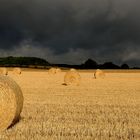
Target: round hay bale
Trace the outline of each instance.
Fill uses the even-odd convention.
[[[77,71],[77,70],[73,68],[71,68],[70,71],[78,72]]]
[[[56,74],[56,68],[50,68],[48,72],[50,74]]]
[[[97,69],[94,74],[94,78],[96,79],[101,78],[105,78],[105,74],[102,70],[98,69]]]
[[[14,74],[21,74],[21,68],[14,68],[14,71],[13,69]]]
[[[1,74],[4,75],[8,75],[8,71],[7,68],[1,68],[0,71]]]
[[[56,68],[56,73],[61,73],[61,69],[60,68]]]
[[[22,110],[23,104],[23,95],[21,90],[17,83],[13,80],[7,76],[0,76],[0,131],[2,131],[6,129],[15,123],[19,120],[20,114]]]
[[[73,71],[69,71],[65,74],[64,79],[64,83],[67,85],[79,85],[80,83],[81,77],[78,72]]]

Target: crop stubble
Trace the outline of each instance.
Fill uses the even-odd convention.
[[[21,76],[17,75],[9,74],[21,87],[24,95],[24,105],[22,113],[20,122],[0,135],[0,139],[7,140],[5,139],[21,140],[32,139],[37,140],[56,139],[83,139],[110,140],[108,139],[117,140],[123,139],[125,140],[130,139],[139,140],[140,138],[140,73],[116,73],[107,73],[104,79],[93,79],[93,73],[86,71],[80,73],[82,79],[80,85],[76,86],[72,85],[68,86],[63,85],[65,72],[62,72],[54,76],[50,76],[46,71],[33,71],[24,71]]]

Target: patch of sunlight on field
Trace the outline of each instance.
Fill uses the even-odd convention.
[[[0,135],[0,139],[5,140],[44,140],[48,139],[59,140],[78,140],[76,139],[83,140],[140,140],[140,73],[123,73],[111,72],[107,73],[105,79],[93,79],[93,73],[88,71],[80,72],[82,79],[80,86],[67,86],[63,85],[63,80],[65,72],[60,73],[55,75],[49,75],[47,71],[26,71],[19,75],[15,75],[10,72],[10,76],[21,86],[24,96],[24,105],[23,110],[21,116],[21,120],[14,126],[1,134]]]

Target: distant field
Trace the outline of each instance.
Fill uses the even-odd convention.
[[[24,98],[24,105],[23,110],[21,114],[21,118],[19,122],[11,128],[1,134],[0,135],[0,140],[50,140],[48,139],[57,140],[140,140],[140,70],[105,70],[106,74],[105,79],[94,79],[93,74],[94,70],[80,70],[79,72],[82,78],[79,86],[67,86],[63,85],[63,81],[66,70],[55,75],[49,75],[47,70],[29,69],[25,69],[21,75],[13,75],[11,70],[8,75],[13,78],[20,86],[23,92]]]
[[[140,73],[140,69],[105,69],[104,71],[107,73]],[[36,71],[41,72],[39,71],[43,72],[42,71],[46,72],[50,67],[47,69],[45,69],[41,68],[43,69],[37,68],[22,68],[23,71],[29,71],[33,72]],[[97,69],[89,69],[83,70],[85,69],[79,69],[80,72],[84,72],[91,73],[95,71]],[[63,70],[63,72],[65,72],[69,70],[69,68],[65,69],[67,68],[62,68]],[[10,67],[6,68],[10,71],[11,71],[14,69]]]
[[[117,70],[119,69],[114,70],[116,69],[105,69],[104,71],[107,73],[140,73],[140,70],[136,69],[138,70],[128,69],[130,70],[121,69]],[[81,72],[86,72],[91,73],[95,71],[96,70],[92,70],[88,69],[90,70],[78,70]]]

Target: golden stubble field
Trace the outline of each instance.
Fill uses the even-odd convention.
[[[136,71],[128,72],[123,71],[119,72],[115,71],[111,71],[107,73],[105,79],[93,79],[93,71],[81,71],[79,72],[82,78],[79,86],[72,85],[68,86],[63,85],[65,71],[54,75],[49,75],[47,71],[43,70],[37,71],[28,70],[24,70],[21,75],[15,75],[9,72],[9,76],[13,78],[20,86],[23,92],[24,98],[24,104],[22,112],[20,121],[15,125],[4,132],[0,134],[0,140],[58,140],[140,140],[140,72],[134,72]]]

